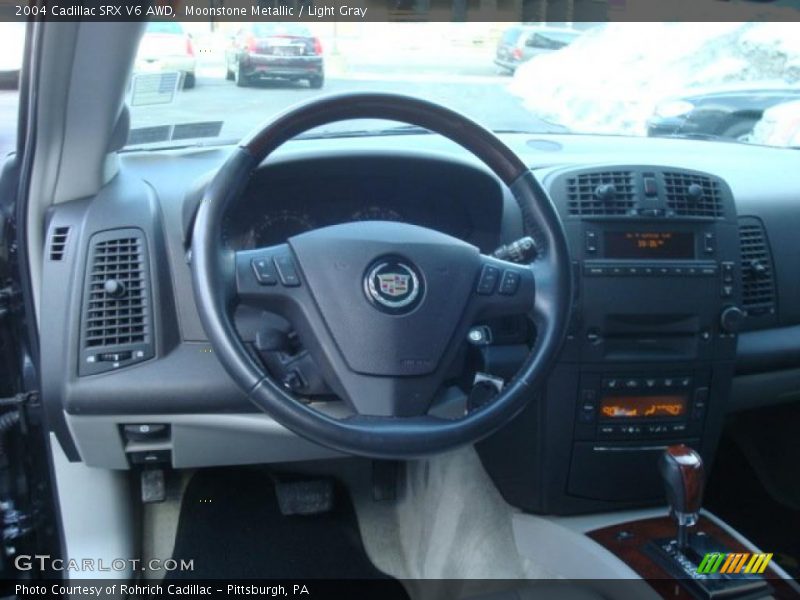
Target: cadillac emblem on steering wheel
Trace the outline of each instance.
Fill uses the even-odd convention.
[[[398,258],[384,257],[374,262],[367,271],[364,282],[364,287],[367,297],[380,309],[395,314],[410,312],[418,303],[421,298],[422,286],[422,280],[413,266]]]

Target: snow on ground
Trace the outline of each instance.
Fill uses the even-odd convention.
[[[800,83],[800,40],[795,23],[612,23],[592,29],[570,46],[560,51],[537,57],[518,68],[508,89],[521,98],[525,106],[539,117],[565,126],[573,131],[641,135],[645,134],[645,123],[659,101],[694,88],[747,81],[780,80],[790,83]]]

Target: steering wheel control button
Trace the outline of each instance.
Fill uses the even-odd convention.
[[[485,265],[482,270],[477,287],[477,293],[481,295],[491,295],[494,291],[500,277],[500,269],[489,265]]]
[[[261,258],[254,258],[252,261],[252,266],[258,283],[262,285],[277,285],[277,279],[274,268],[268,257],[263,257]]]
[[[364,288],[367,298],[378,308],[386,312],[397,314],[409,312],[417,306],[422,296],[422,280],[413,266],[400,258],[384,257],[374,262],[368,269],[364,281]]]
[[[278,275],[282,284],[287,287],[296,287],[300,285],[300,280],[292,258],[287,254],[283,254],[273,258],[273,260],[278,272]]]
[[[507,270],[503,273],[499,289],[499,293],[503,295],[514,295],[517,291],[519,287],[521,279],[521,275],[515,271]]]

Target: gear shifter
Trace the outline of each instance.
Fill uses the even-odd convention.
[[[661,538],[652,540],[645,548],[645,552],[668,573],[682,582],[692,590],[693,597],[709,600],[715,598],[745,599],[767,597],[773,590],[761,575],[746,573],[728,574],[721,572],[698,574],[698,568],[704,556],[710,553],[724,554],[730,551],[711,535],[704,533],[689,536],[689,531],[698,524],[705,482],[705,473],[701,456],[691,448],[682,444],[667,447],[659,459],[658,468],[665,485],[666,496],[671,509],[671,515],[677,524],[677,538]]]
[[[671,514],[677,525],[677,543],[679,551],[688,547],[688,531],[697,524],[699,512],[701,506],[705,482],[705,473],[701,456],[695,451],[687,446],[680,444],[667,447],[659,461],[659,471],[665,486],[667,500],[671,508]]]

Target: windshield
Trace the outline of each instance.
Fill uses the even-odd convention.
[[[305,26],[293,23],[255,23],[248,26],[248,30],[256,37],[263,37],[289,35],[302,36],[311,36],[309,29]]]
[[[128,147],[230,143],[291,105],[328,93],[355,91],[399,92],[431,100],[462,112],[497,132],[591,134],[688,138],[787,147],[800,147],[800,40],[794,23],[504,23],[320,22],[303,23],[151,23],[143,34],[128,95],[132,126]],[[352,121],[328,126],[307,135],[378,134],[409,132],[390,122]]]
[[[183,29],[179,23],[173,22],[152,22],[147,25],[146,32],[148,34],[177,34],[179,35],[183,33]]]

